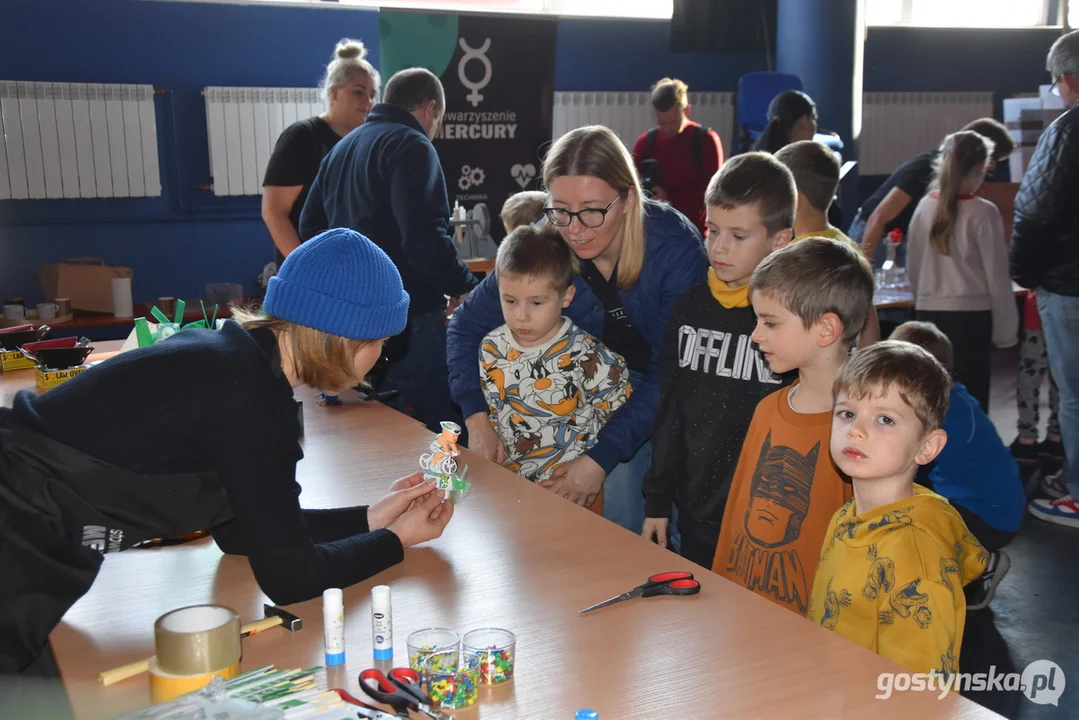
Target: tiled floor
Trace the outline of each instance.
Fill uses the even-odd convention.
[[[1046,523],[1028,515],[1017,537],[1006,549],[1012,560],[1011,570],[998,587],[996,596],[987,610],[969,612],[960,662],[962,672],[989,672],[994,665],[997,673],[1020,672],[1033,660],[1050,659],[1063,669],[1067,681],[1059,706],[1034,704],[1017,691],[967,692],[968,697],[1009,718],[1036,719],[1079,718],[1079,576],[1075,562],[1079,549],[1079,530]],[[1010,444],[1016,433],[1015,370],[1017,363],[1017,351],[997,351],[994,357],[993,389],[990,414],[1003,440]],[[1041,419],[1044,426],[1046,414],[1043,410]],[[1036,488],[1031,487],[1031,494],[1038,495]]]

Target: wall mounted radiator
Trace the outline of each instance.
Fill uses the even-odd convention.
[[[213,193],[218,196],[233,195],[260,195],[266,166],[275,144],[282,131],[296,121],[321,114],[325,108],[318,88],[270,88],[208,87],[203,90],[206,108]]]
[[[979,117],[993,117],[993,94],[982,92],[952,93],[902,92],[898,93],[864,93],[863,98],[863,122],[859,172],[863,175],[887,175],[912,156],[938,146],[946,135]],[[656,125],[648,93],[606,92],[557,92],[554,104],[554,134],[556,138],[574,128],[590,124],[602,124],[612,128],[630,149],[638,136]],[[730,157],[736,133],[736,112],[733,93],[689,93],[693,119],[716,130],[722,138],[726,157]]]
[[[642,133],[654,127],[656,123],[648,92],[555,92],[554,104],[553,134],[556,139],[570,130],[586,125],[597,124],[611,128],[631,151],[636,140]],[[689,96],[692,120],[716,130],[723,142],[725,157],[732,154],[735,120],[734,94],[718,92],[698,93],[691,92]]]
[[[860,175],[889,175],[901,164],[915,155],[940,146],[946,135],[953,133],[969,122],[982,117],[994,117],[994,98],[991,92],[940,93],[934,92],[897,92],[893,93],[864,93],[863,98],[863,127],[860,148]]]
[[[149,85],[135,85],[0,81],[0,199],[91,198],[161,196],[161,188],[153,87]]]

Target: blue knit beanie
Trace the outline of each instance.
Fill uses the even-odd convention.
[[[270,280],[263,305],[264,312],[272,316],[333,335],[358,340],[370,340],[397,335],[404,330],[407,322],[409,296],[404,290],[399,271],[385,252],[361,234],[350,229],[338,228],[325,231],[305,243],[288,255],[276,276]]]

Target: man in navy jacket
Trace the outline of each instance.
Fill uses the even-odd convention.
[[[419,420],[436,433],[442,420],[462,421],[450,398],[446,360],[446,295],[459,303],[478,282],[459,259],[449,230],[450,210],[443,172],[433,142],[445,111],[445,95],[439,79],[428,70],[413,67],[394,74],[386,84],[383,102],[374,106],[365,123],[344,137],[324,159],[300,217],[300,236],[303,241],[329,228],[346,227],[364,234],[384,250],[397,266],[410,299],[409,324],[391,356],[387,379],[399,392],[399,399],[411,403]]]

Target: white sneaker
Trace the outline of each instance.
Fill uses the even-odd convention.
[[[1028,511],[1034,516],[1052,523],[1073,527],[1079,527],[1079,504],[1070,494],[1061,498],[1049,500],[1043,499],[1033,500],[1028,506]]]
[[[1041,490],[1052,498],[1061,498],[1069,495],[1069,489],[1063,478],[1063,470],[1052,474],[1043,476],[1041,482]]]

